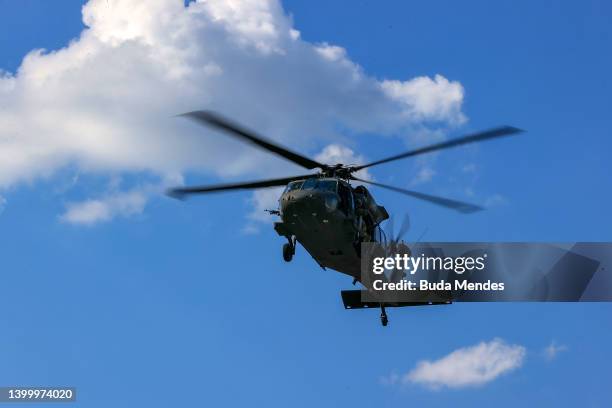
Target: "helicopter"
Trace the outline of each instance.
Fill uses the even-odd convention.
[[[273,224],[275,231],[287,241],[282,248],[283,259],[288,263],[293,259],[298,242],[308,252],[322,269],[328,268],[350,276],[355,284],[361,280],[361,243],[372,242],[393,246],[397,250],[409,253],[410,249],[400,238],[401,234],[389,240],[380,224],[391,217],[383,206],[378,204],[372,194],[363,184],[367,184],[390,190],[462,213],[472,213],[484,209],[476,205],[384,184],[355,176],[358,171],[375,166],[436,151],[516,134],[523,130],[510,126],[502,126],[429,145],[361,165],[330,164],[322,163],[295,152],[236,123],[215,112],[199,110],[178,115],[218,130],[228,135],[290,161],[308,170],[319,170],[315,173],[255,181],[201,186],[192,186],[172,188],[167,191],[168,195],[181,199],[193,195],[229,191],[286,186],[279,199],[278,209],[266,210],[281,219]],[[381,324],[387,327],[388,319],[385,307],[416,306],[451,302],[417,302],[392,304],[361,301],[359,290],[347,290],[341,292],[345,309],[381,307]],[[353,186],[351,182],[361,183]]]

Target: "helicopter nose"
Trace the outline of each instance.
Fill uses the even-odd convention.
[[[328,194],[316,191],[296,191],[285,195],[281,200],[281,210],[286,217],[314,216],[321,215],[334,210],[337,206],[337,199],[334,194]]]

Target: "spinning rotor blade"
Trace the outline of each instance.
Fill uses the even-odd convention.
[[[238,125],[216,113],[209,111],[192,111],[181,115],[202,124],[211,126],[224,131],[233,136],[253,144],[265,150],[272,152],[307,169],[321,168],[325,168],[326,166],[313,160],[299,154],[291,151],[248,130]]]
[[[283,186],[292,181],[313,177],[313,175],[305,175],[301,176],[296,176],[278,179],[271,179],[259,181],[235,183],[213,185],[207,186],[198,186],[174,188],[167,190],[167,194],[172,197],[180,199],[184,198],[189,195],[225,191],[236,190],[253,189],[279,186]]]
[[[388,223],[387,231],[388,237],[391,241],[394,241],[394,218],[392,214],[389,218]]]
[[[410,219],[408,214],[406,213],[402,219],[399,231],[396,235],[394,232],[395,223],[395,219],[393,215],[391,215],[388,222],[387,233],[389,239],[394,242],[399,242],[407,232],[410,227]]]
[[[394,237],[393,238],[394,241],[399,242],[408,231],[410,227],[410,219],[408,214],[406,213],[403,218],[398,234]]]
[[[350,177],[354,180],[370,184],[391,190],[410,196],[436,204],[445,207],[464,213],[470,213],[483,210],[483,208],[475,205],[463,202],[417,192],[383,184],[371,181],[361,179],[354,177]]]
[[[430,152],[471,143],[482,141],[495,138],[507,136],[518,133],[523,132],[523,130],[509,126],[503,126],[472,134],[417,149],[383,159],[367,164],[358,166],[351,169],[353,171],[358,171],[365,168],[393,161]]]

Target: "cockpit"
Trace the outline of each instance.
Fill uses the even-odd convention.
[[[337,186],[337,180],[333,179],[323,179],[311,178],[304,181],[301,188],[303,190],[313,190],[331,192],[336,192]]]
[[[287,186],[284,192],[286,193],[291,191],[300,190],[313,190],[329,192],[337,192],[337,180],[333,179],[309,178],[309,179],[290,182]]]
[[[339,205],[336,207],[348,216],[352,215],[354,211],[354,205],[352,192],[350,186],[346,183],[333,178],[319,178],[313,177],[305,180],[301,180],[290,182],[285,189],[284,193],[300,190],[303,191],[313,191],[327,193],[336,193],[339,199],[335,202]],[[327,199],[332,199],[328,197]]]

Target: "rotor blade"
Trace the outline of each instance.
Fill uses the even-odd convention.
[[[394,219],[393,215],[391,215],[388,222],[389,222],[388,227],[388,235],[391,241],[395,241],[394,236]]]
[[[279,186],[283,186],[292,181],[313,177],[315,175],[303,175],[277,179],[271,179],[258,181],[223,184],[204,186],[180,187],[167,190],[168,195],[175,198],[182,199],[191,194],[199,194],[225,191],[251,189]]]
[[[202,124],[209,125],[224,131],[240,139],[251,143],[265,150],[272,152],[307,169],[321,168],[325,168],[325,165],[294,152],[293,152],[238,125],[216,113],[209,111],[194,111],[178,115],[186,117]]]
[[[410,214],[406,213],[403,218],[398,234],[394,238],[395,242],[399,242],[408,231],[410,228],[410,220],[409,215]]]
[[[510,135],[522,132],[524,130],[509,126],[503,126],[476,133],[439,143],[413,150],[363,165],[358,166],[353,168],[352,171],[357,171],[369,167],[405,158],[448,148],[467,144]]]
[[[483,208],[475,205],[445,198],[426,194],[383,184],[371,181],[363,180],[352,176],[352,179],[384,188],[417,198],[423,200],[445,207],[464,213],[470,213],[483,210]]]

